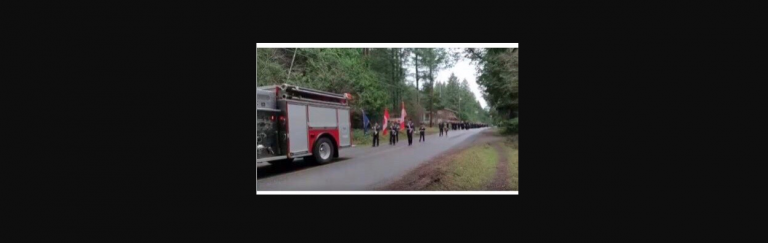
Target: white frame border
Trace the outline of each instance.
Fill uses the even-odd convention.
[[[518,195],[519,191],[257,191],[257,195]]]
[[[518,48],[519,44],[517,43],[256,43],[257,48],[433,48],[437,47],[452,48]]]
[[[518,48],[519,43],[256,43],[256,48],[354,48],[433,48],[437,47],[450,48]],[[257,188],[256,195],[519,195],[519,191],[258,191],[258,180],[257,178]]]

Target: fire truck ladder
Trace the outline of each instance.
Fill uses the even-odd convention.
[[[347,95],[338,94],[317,90],[295,86],[295,85],[284,84],[279,86],[275,86],[275,88],[279,88],[282,92],[281,98],[286,99],[298,100],[302,101],[323,103],[337,105],[341,104],[346,105],[348,100]]]

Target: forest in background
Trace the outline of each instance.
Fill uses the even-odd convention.
[[[258,48],[257,52],[257,72],[258,86],[286,83],[336,93],[350,93],[354,97],[351,102],[352,110],[353,127],[362,128],[362,109],[371,121],[381,122],[385,106],[389,109],[390,117],[399,117],[401,103],[405,104],[408,117],[419,123],[423,114],[447,108],[458,112],[458,117],[466,121],[500,125],[506,133],[517,133],[517,49],[395,48]],[[460,80],[452,74],[447,80],[436,80],[440,70],[451,69],[460,58],[467,58],[478,64],[478,83],[489,108],[484,110],[471,91],[466,80]],[[425,124],[431,127],[436,121],[432,121]]]
[[[518,48],[467,48],[464,52],[466,57],[478,63],[478,75],[477,82],[490,109],[489,114],[492,118],[493,124],[502,128],[502,132],[508,134],[517,134],[519,126],[518,123],[518,103],[519,93],[518,70]]]

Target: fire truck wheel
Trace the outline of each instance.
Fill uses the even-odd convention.
[[[329,139],[324,137],[318,140],[315,144],[313,150],[313,158],[314,156],[313,162],[319,164],[324,164],[329,162],[333,159],[334,149],[333,145]]]

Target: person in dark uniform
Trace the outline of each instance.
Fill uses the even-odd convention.
[[[414,124],[413,126],[412,120],[409,120],[406,126],[406,129],[408,141],[408,146],[411,146],[412,144],[412,137],[414,129]]]
[[[391,139],[390,144],[394,144],[396,140],[395,139],[395,133],[393,127],[394,126],[390,123],[389,127],[387,127],[388,131],[389,129],[390,141]]]
[[[399,123],[395,124],[392,125],[394,125],[395,133],[394,132],[395,136],[395,145],[398,141],[399,143]]]
[[[399,141],[399,123],[395,124],[393,124],[393,128],[395,136],[395,146]]]
[[[425,128],[423,123],[419,129],[420,131],[420,138],[419,142],[424,141],[425,141]]]
[[[379,144],[379,133],[380,127],[378,123],[377,122],[372,126],[373,132],[373,147],[377,147]]]
[[[399,141],[399,123],[395,124],[393,124],[393,131],[395,135],[395,146]]]
[[[448,134],[448,130],[451,130],[450,127],[449,127],[447,122],[444,122],[443,124],[444,128],[443,126],[443,131],[445,131],[445,135],[447,138]]]
[[[389,125],[391,126],[387,128],[389,131],[390,132],[389,137],[389,143],[390,145],[394,145],[395,143],[395,133],[392,125]]]
[[[442,137],[443,135],[443,122],[441,122],[438,124],[439,130],[439,136]]]

